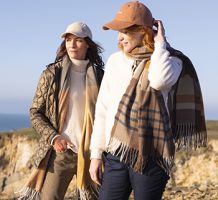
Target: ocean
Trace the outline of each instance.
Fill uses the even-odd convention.
[[[31,126],[30,124],[30,120],[28,115],[26,114],[0,114],[0,132],[9,131],[9,132],[12,131],[23,128],[27,128]]]

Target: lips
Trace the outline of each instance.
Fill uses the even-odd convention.
[[[77,53],[78,51],[74,49],[69,49],[69,52],[72,53]]]
[[[77,51],[77,49],[75,48],[71,48],[73,47],[67,49],[70,51]]]

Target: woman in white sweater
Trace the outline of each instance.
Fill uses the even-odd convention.
[[[133,189],[135,198],[140,200],[161,199],[165,186],[169,177],[166,169],[164,160],[165,152],[162,154],[157,150],[166,151],[159,144],[165,144],[162,140],[167,140],[170,138],[169,127],[169,110],[167,105],[169,92],[178,79],[182,69],[182,61],[178,58],[170,55],[170,52],[166,49],[166,45],[164,29],[161,21],[153,19],[149,9],[139,2],[130,2],[124,4],[116,14],[116,18],[102,27],[106,29],[118,30],[118,45],[122,51],[112,54],[108,59],[105,72],[97,101],[94,125],[91,141],[91,163],[90,170],[91,178],[101,186],[100,195],[99,199],[127,199]],[[104,152],[105,162],[104,174],[102,178],[102,155]],[[167,144],[170,152],[174,147],[171,140]],[[152,28],[154,24],[157,27],[156,34]],[[149,117],[145,123],[140,124],[140,118],[142,121]],[[146,125],[141,132],[139,127]],[[140,114],[143,112],[147,114]]]

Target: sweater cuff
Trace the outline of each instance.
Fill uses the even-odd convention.
[[[103,151],[102,150],[94,149],[95,150],[91,150],[91,154],[90,159],[102,159],[102,155]]]
[[[157,41],[155,43],[155,49],[166,49],[166,42],[164,41],[161,42]]]
[[[54,140],[56,138],[60,136],[59,134],[57,135],[55,135],[51,140],[50,144],[53,146]]]

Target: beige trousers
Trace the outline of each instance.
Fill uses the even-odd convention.
[[[68,187],[73,177],[76,173],[77,169],[77,154],[70,150],[65,151],[67,152],[61,153],[57,153],[53,150],[49,161],[48,168],[41,194],[41,200],[63,200]]]

